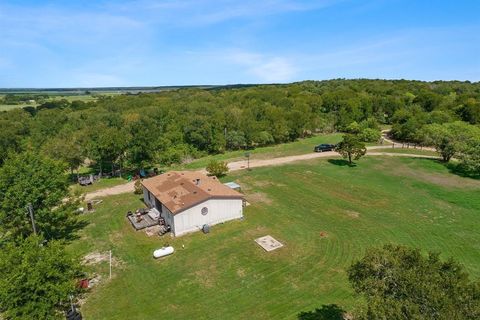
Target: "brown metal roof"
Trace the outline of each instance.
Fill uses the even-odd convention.
[[[210,177],[199,172],[189,171],[171,171],[142,181],[142,185],[152,194],[165,206],[174,214],[176,214],[193,206],[212,198],[243,199],[242,194],[224,185],[215,177]]]

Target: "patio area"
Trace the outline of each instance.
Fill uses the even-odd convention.
[[[159,212],[155,209],[146,210],[141,208],[134,213],[130,212],[127,214],[127,218],[135,229],[136,231],[140,230],[160,224],[159,223]]]

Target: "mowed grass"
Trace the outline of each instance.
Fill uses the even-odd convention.
[[[371,150],[371,152],[375,152],[394,153],[400,153],[418,155],[437,156],[438,158],[439,154],[437,152],[430,150],[423,149],[407,148],[393,148],[389,147],[391,148],[386,148]]]
[[[245,155],[248,151],[251,160],[256,159],[267,159],[301,154],[312,153],[315,146],[322,143],[336,144],[342,140],[342,133],[333,133],[331,134],[322,134],[313,136],[308,138],[300,139],[296,141],[267,147],[260,147],[255,149],[244,151],[246,150],[231,151],[221,154],[203,157],[196,160],[186,165],[178,166],[178,168],[197,169],[206,167],[210,161],[214,160],[231,162],[246,159]]]
[[[77,183],[71,185],[71,189],[82,193],[87,193],[96,191],[102,189],[109,188],[129,182],[126,178],[114,177],[112,178],[103,178],[90,185],[84,186],[82,186]]]
[[[314,146],[323,143],[337,143],[341,140],[342,134],[338,133],[328,134],[318,135],[288,143],[265,147],[260,147],[249,151],[251,160],[258,159],[268,159],[278,157],[302,154],[313,152]],[[241,160],[245,160],[245,151],[231,151],[221,154],[203,157],[195,160],[188,164],[176,165],[162,168],[165,170],[194,170],[206,167],[211,160],[215,160],[231,162]],[[88,186],[81,186],[73,183],[72,188],[75,190],[79,190],[82,192],[92,192],[101,189],[111,187],[128,182],[125,178],[129,175],[125,173],[123,178],[115,178],[103,179]],[[81,167],[81,175],[87,175],[87,173],[95,173],[99,171],[88,167]]]
[[[368,157],[360,160],[356,167],[344,166],[342,161],[319,159],[281,166],[258,168],[251,171],[238,171],[224,179],[239,181],[250,204],[245,210],[245,219],[213,227],[210,234],[197,233],[174,239],[167,237],[147,237],[144,232],[135,232],[125,218],[126,211],[143,205],[138,195],[128,194],[106,198],[98,207],[96,212],[83,216],[90,224],[81,233],[81,239],[72,244],[72,250],[80,254],[111,249],[119,265],[113,268],[114,278],[107,281],[108,264],[104,262],[89,268],[103,275],[104,281],[90,292],[81,312],[89,319],[296,319],[299,312],[312,310],[324,304],[336,304],[349,311],[355,304],[355,297],[348,283],[346,269],[370,247],[390,243],[404,244],[441,252],[444,258],[453,257],[464,264],[473,277],[480,277],[480,181],[454,176],[441,164],[429,159],[378,157]],[[253,239],[269,234],[284,244],[283,248],[266,254]],[[152,258],[152,251],[167,243],[175,247],[176,253],[159,261]]]

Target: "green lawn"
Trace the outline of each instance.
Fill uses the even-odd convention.
[[[91,185],[85,186],[80,186],[80,185],[76,183],[71,186],[72,190],[79,191],[83,193],[87,193],[99,190],[101,189],[113,187],[117,185],[123,184],[128,182],[128,180],[123,178],[115,177],[113,178],[103,178]]]
[[[251,155],[251,159],[265,159],[292,155],[309,153],[313,152],[313,147],[318,144],[323,143],[338,143],[341,139],[341,134],[336,133],[334,134],[319,135],[309,138],[301,139],[294,142],[265,147],[260,147],[249,151]],[[179,165],[175,165],[170,168],[162,168],[166,170],[175,170],[192,169],[190,170],[205,168],[212,159],[231,162],[244,159],[245,151],[231,151],[223,154],[216,155],[199,158],[188,164]],[[118,178],[114,178],[110,179],[103,179],[89,186],[82,187],[76,184],[71,187],[85,192],[90,192],[105,188],[112,187],[127,182],[127,180]],[[80,168],[80,175],[85,175],[98,172],[99,171],[88,167],[84,167]],[[129,175],[126,173],[125,177]]]
[[[95,101],[98,99],[98,95],[93,95],[77,94],[79,95],[74,94],[70,95],[53,94],[51,94],[48,100],[50,101],[66,99],[70,102],[77,101],[81,101],[86,102]],[[24,103],[20,104],[12,105],[0,104],[0,111],[6,111],[18,108],[22,108],[27,106],[31,106],[36,107],[39,105],[36,103]],[[107,93],[105,94],[100,94],[103,95],[114,95],[117,93]],[[1,93],[0,95],[0,99],[2,97]]]
[[[142,232],[134,232],[125,217],[126,210],[142,206],[139,196],[128,194],[106,198],[98,207],[96,212],[83,216],[90,224],[80,233],[81,239],[72,244],[72,250],[81,254],[112,249],[115,257],[120,260],[112,280],[106,280],[90,292],[82,311],[87,319],[295,319],[299,311],[309,311],[324,304],[336,304],[349,311],[354,305],[354,297],[347,281],[345,269],[369,247],[391,242],[440,251],[445,258],[452,256],[462,262],[474,277],[480,277],[480,219],[480,181],[452,175],[441,163],[428,159],[377,157],[367,157],[359,161],[356,167],[345,166],[342,160],[319,159],[282,166],[258,168],[251,171],[239,171],[225,178],[240,183],[251,205],[246,208],[244,221],[234,221],[213,227],[210,234],[197,233],[175,239],[148,237]],[[284,248],[267,254],[254,243],[254,239],[268,234],[285,244]],[[173,245],[177,251],[174,255],[160,260],[153,260],[152,251],[167,243]],[[108,270],[107,262],[89,268],[106,277]]]
[[[256,148],[248,151],[250,154],[250,159],[264,159],[309,153],[313,152],[314,146],[323,143],[329,143],[334,144],[340,142],[342,138],[342,134],[338,133],[331,134],[326,134],[318,135],[308,138],[302,139],[292,142],[272,146]],[[233,161],[244,160],[246,151],[242,150],[237,151],[230,151],[223,154],[214,155],[200,158],[186,165],[178,166],[178,168],[194,169],[203,168],[212,160],[229,161],[229,162]]]
[[[29,104],[14,105],[10,105],[0,104],[0,112],[5,111],[9,111],[17,108],[21,108],[26,106]]]
[[[418,155],[439,156],[437,152],[429,150],[422,149],[408,148],[395,148],[389,147],[391,148],[387,148],[371,150],[373,152],[397,153],[402,153]]]

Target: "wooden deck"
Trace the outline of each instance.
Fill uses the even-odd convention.
[[[143,219],[137,222],[137,219],[135,215],[129,216],[127,217],[130,222],[135,229],[136,231],[141,230],[158,224],[158,221],[151,218],[148,214],[145,214],[141,216],[142,218]]]

